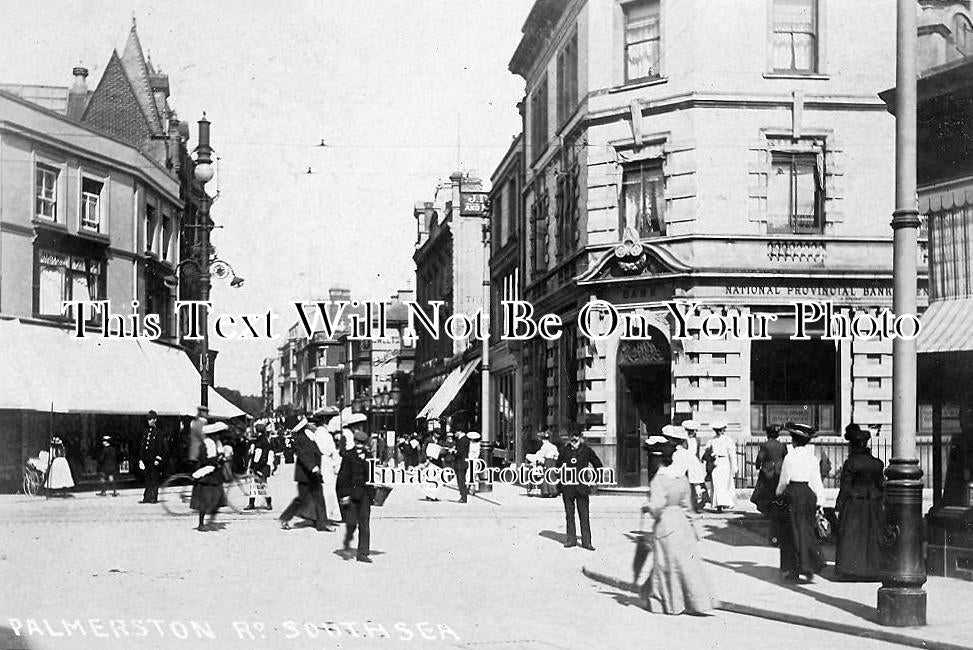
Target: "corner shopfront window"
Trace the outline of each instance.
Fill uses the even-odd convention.
[[[82,300],[100,300],[104,298],[103,271],[103,261],[64,254],[46,250],[39,250],[37,260],[37,297],[35,301],[35,312],[38,316],[51,317],[62,316],[61,306],[63,301]]]
[[[751,342],[751,360],[750,375],[752,400],[751,426],[754,431],[762,431],[765,426],[791,421],[813,425],[823,432],[834,432],[836,427],[836,407],[839,393],[837,351],[834,342],[813,338],[808,341],[792,341],[788,337]]]

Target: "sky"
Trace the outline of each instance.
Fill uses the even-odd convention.
[[[219,254],[246,283],[238,289],[215,279],[212,294],[215,313],[238,314],[276,312],[278,340],[219,341],[215,384],[259,395],[261,360],[274,354],[297,315],[292,302],[327,296],[328,286],[348,286],[356,299],[385,299],[401,288],[414,286],[415,201],[432,199],[437,183],[459,167],[488,179],[521,127],[516,105],[523,97],[524,81],[506,70],[533,0],[369,0],[209,1],[121,2],[117,0],[88,0],[72,2],[5,3],[0,28],[0,82],[70,86],[72,68],[81,63],[90,70],[89,87],[95,87],[114,48],[122,51],[134,16],[142,45],[157,69],[170,75],[170,105],[190,124],[194,147],[197,121],[204,110],[212,123],[212,144],[219,158],[217,177],[206,188],[219,193],[211,214],[222,227],[212,235]]]

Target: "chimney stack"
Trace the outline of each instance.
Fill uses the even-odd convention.
[[[73,68],[72,73],[74,77],[74,82],[68,93],[68,99],[66,111],[67,117],[80,120],[86,106],[88,95],[88,91],[86,80],[89,73],[88,69],[80,65]]]

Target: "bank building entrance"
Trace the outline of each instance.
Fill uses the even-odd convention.
[[[672,396],[671,389],[671,348],[666,336],[659,330],[650,327],[650,338],[639,340],[624,340],[619,343],[618,356],[617,424],[618,484],[622,486],[635,486],[647,484],[646,460],[642,450],[642,442],[650,435],[656,433],[669,422]]]

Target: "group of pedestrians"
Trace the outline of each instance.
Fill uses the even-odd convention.
[[[457,430],[439,434],[431,431],[420,445],[418,441],[418,435],[414,434],[405,444],[399,447],[403,454],[406,468],[424,465],[452,469],[459,494],[458,503],[467,503],[469,495],[476,492],[477,478],[469,475],[470,462],[480,458],[481,449],[480,445],[481,435],[475,431],[467,431],[461,425]],[[426,501],[439,501],[440,487],[432,482],[425,482],[421,488]]]
[[[751,500],[771,522],[771,541],[780,547],[780,575],[786,581],[811,580],[826,566],[818,535],[817,522],[823,515],[825,496],[822,477],[827,474],[830,463],[817,453],[812,442],[818,432],[808,425],[788,423],[782,429],[791,436],[791,446],[785,446],[777,439],[782,431],[780,427],[768,427],[766,440],[757,455],[758,479]],[[845,429],[844,436],[849,445],[849,453],[841,469],[838,495],[835,504],[837,527],[835,574],[840,580],[876,580],[880,570],[880,540],[883,523],[884,463],[872,455],[869,446],[871,433],[852,422]]]

